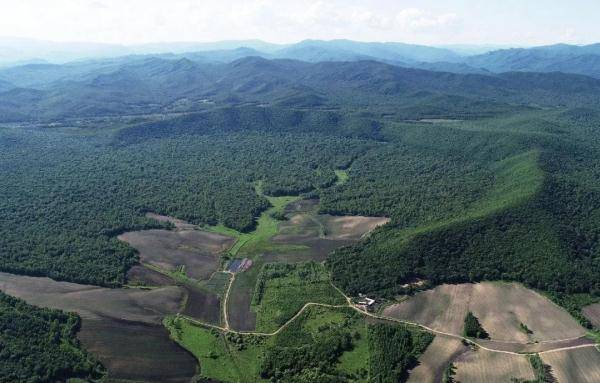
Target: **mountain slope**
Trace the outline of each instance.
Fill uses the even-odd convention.
[[[11,106],[13,114],[26,115],[39,119],[101,115],[196,111],[218,106],[240,105],[246,103],[269,104],[283,99],[290,107],[297,100],[299,106],[317,104],[322,107],[369,106],[379,110],[391,110],[435,103],[440,106],[440,97],[450,100],[459,98],[464,105],[482,103],[556,106],[563,105],[594,105],[600,99],[600,80],[582,76],[557,73],[508,73],[496,75],[456,74],[405,68],[374,61],[334,62],[310,63],[292,60],[270,60],[259,57],[248,57],[228,63],[201,63],[186,59],[170,59],[149,57],[127,60],[121,64],[115,63],[86,71],[77,65],[74,69],[69,66],[50,69],[57,78],[70,78],[69,74],[72,69],[74,80],[60,80],[45,84],[40,90],[23,89],[5,92],[2,98],[3,104]]]
[[[550,46],[521,49],[510,49],[494,51],[466,58],[463,62],[472,67],[485,69],[494,72],[524,71],[535,72],[550,72],[557,71],[600,77],[600,44],[584,46],[575,46],[562,44]]]

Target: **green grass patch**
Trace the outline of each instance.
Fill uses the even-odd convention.
[[[338,370],[348,375],[355,376],[357,382],[368,382],[368,371],[369,349],[367,334],[367,329],[365,325],[360,325],[353,327],[353,349],[342,354],[339,360]]]
[[[345,299],[330,283],[328,274],[323,265],[315,262],[306,262],[294,264],[272,263],[264,265],[259,275],[254,292],[252,306],[257,315],[257,331],[268,332],[274,331],[294,316],[306,303],[311,302],[335,305],[345,305]]]
[[[200,361],[200,374],[203,378],[216,380],[226,383],[246,383],[263,381],[259,378],[259,370],[264,339],[252,336],[240,336],[226,335],[218,331],[194,325],[185,319],[171,316],[165,319],[164,324],[170,332],[172,338],[189,351]]]
[[[242,234],[242,233],[234,229],[225,226],[221,224],[217,225],[203,225],[201,229],[211,232],[228,236],[235,238],[239,238]]]
[[[306,246],[296,245],[288,245],[271,243],[270,239],[278,233],[278,226],[280,222],[275,217],[282,214],[286,205],[299,199],[299,196],[285,196],[277,197],[265,196],[272,206],[261,214],[257,220],[257,224],[255,230],[249,233],[243,233],[222,225],[212,226],[204,226],[205,230],[233,237],[237,239],[234,245],[228,250],[227,255],[232,258],[239,256],[244,256],[253,257],[256,255],[267,252],[291,252],[306,249]],[[261,195],[260,186],[256,186],[257,192]]]
[[[334,171],[337,178],[336,185],[342,185],[346,183],[348,181],[349,177],[348,171],[345,169],[335,169]]]

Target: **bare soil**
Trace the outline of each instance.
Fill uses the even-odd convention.
[[[192,317],[201,321],[216,325],[220,325],[221,319],[221,312],[220,299],[218,295],[203,290],[197,287],[187,285],[182,287],[187,291],[187,299],[185,308],[182,314]]]
[[[176,229],[183,230],[196,230],[197,226],[176,218],[171,217],[157,214],[153,213],[147,213],[145,217],[156,220],[160,222],[168,222],[174,225]]]
[[[112,289],[66,282],[58,282],[48,278],[20,276],[4,273],[0,273],[0,290],[10,295],[23,299],[29,303],[38,306],[77,312],[83,319],[92,319],[113,318],[146,323],[160,324],[164,315],[178,312],[181,303],[184,297],[184,291],[179,287],[171,286],[148,290],[144,289]]]
[[[578,349],[554,352],[545,353],[541,355],[543,362],[551,367],[552,375],[561,383],[595,383],[600,382],[600,352],[594,347],[587,347]]]
[[[419,323],[441,331],[461,335],[465,314],[470,310],[478,318],[492,340],[500,342],[515,342],[524,344],[540,341],[554,341],[584,336],[586,332],[567,312],[539,294],[516,283],[485,282],[474,284],[444,285],[417,294],[402,303],[392,305],[384,310],[384,315]],[[534,334],[528,335],[520,329],[520,323],[525,324]]]
[[[549,341],[534,343],[523,343],[505,342],[494,340],[478,340],[477,342],[483,346],[496,350],[523,353],[528,353],[539,352],[556,349],[563,348],[594,344],[594,341],[585,337],[578,338],[559,341]]]
[[[473,284],[462,284],[458,285],[442,285],[430,290],[423,291],[416,294],[407,300],[398,304],[391,305],[384,310],[383,314],[395,318],[407,320],[428,326],[433,329],[454,334],[461,334],[463,329],[464,319],[469,309],[469,302],[473,288]]]
[[[385,224],[389,222],[389,218],[383,217],[347,216],[317,215],[311,212],[295,211],[287,215],[289,219],[279,224],[279,235],[274,238],[275,241],[279,240],[290,241],[291,237],[297,240],[313,238],[319,238],[333,240],[338,240],[357,241],[364,237],[377,227]]]
[[[543,341],[567,339],[584,336],[586,331],[567,311],[559,307],[546,298],[533,291],[515,283],[480,283],[474,285],[473,292],[470,302],[470,310],[477,316],[484,327],[490,334],[492,339],[510,341]],[[520,323],[524,323],[533,333],[529,336],[519,329]]]
[[[533,370],[528,359],[525,355],[516,355],[492,352],[481,349],[475,351],[470,350],[464,353],[457,358],[454,363],[457,369],[456,372],[455,380],[462,383],[503,383],[510,382],[512,378],[527,380],[533,380],[535,377]]]
[[[353,240],[358,241],[377,227],[388,223],[390,219],[385,217],[346,216],[341,216],[321,215],[319,217],[325,229],[325,237],[331,239]]]
[[[244,273],[238,274],[232,286],[228,300],[227,310],[228,314],[228,321],[231,328],[240,331],[253,331],[256,327],[256,315],[251,309],[251,305],[256,278],[254,274],[258,274],[258,267]]]
[[[468,350],[468,349],[460,340],[440,335],[436,335],[433,341],[419,359],[419,365],[410,372],[408,383],[437,383],[442,381],[443,374],[448,365],[457,357]]]
[[[0,290],[24,300],[33,305],[76,312],[82,317],[82,327],[78,335],[83,345],[107,367],[110,379],[130,379],[134,381],[175,383],[188,382],[195,375],[197,363],[194,357],[170,339],[167,330],[160,324],[164,315],[177,313],[185,296],[184,290],[176,285],[151,289],[111,289],[65,282],[58,282],[48,278],[21,276],[4,273],[0,273]],[[134,272],[144,275],[149,274],[140,268]]]
[[[319,262],[324,261],[329,253],[338,248],[350,245],[355,242],[348,240],[336,240],[296,235],[279,235],[273,239],[273,242],[281,244],[296,245],[306,246],[306,249],[291,252],[279,253],[267,253],[263,255],[264,262],[300,262],[313,260]]]
[[[100,320],[84,320],[78,337],[85,348],[96,356],[108,370],[110,379],[129,379],[134,381],[176,383],[189,383],[196,372],[197,362],[193,356],[170,339],[168,331],[161,325],[125,321],[114,319],[102,319]]]
[[[128,271],[127,276],[127,280],[128,284],[138,286],[164,286],[173,285],[174,283],[171,278],[165,275],[140,265],[135,265]]]
[[[185,266],[185,272],[189,277],[201,280],[208,279],[213,272],[217,270],[219,254],[230,247],[235,242],[232,238],[218,234],[195,230],[179,230],[175,231],[163,230],[148,230],[124,233],[117,238],[128,243],[138,250],[141,261],[171,271],[178,270],[181,266]]]

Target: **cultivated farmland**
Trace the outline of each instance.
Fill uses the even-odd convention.
[[[457,370],[455,380],[462,383],[501,383],[510,382],[512,378],[527,380],[533,380],[535,376],[527,356],[521,355],[507,354],[487,351],[482,349],[467,351],[455,360],[454,364]]]
[[[0,272],[0,290],[25,300],[30,304],[69,311],[75,311],[85,319],[92,319],[113,318],[146,323],[160,324],[164,315],[177,312],[185,295],[182,289],[175,286],[171,286],[148,290],[136,289],[112,289],[66,282],[58,282],[47,278],[20,276]]]
[[[142,231],[125,233],[119,236],[119,239],[126,242],[138,250],[141,261],[165,270],[176,271],[183,267],[187,276],[196,279],[208,279],[212,273],[218,269],[218,254],[233,245],[233,239],[219,234],[196,230],[178,230],[172,231],[155,229]]]
[[[383,313],[388,316],[413,321],[451,334],[461,334],[465,315],[469,310],[478,318],[492,340],[505,342],[526,343],[536,341],[554,341],[582,337],[587,332],[567,312],[539,294],[516,283],[483,282],[475,284],[442,285],[430,290],[418,293],[403,302],[387,307]],[[521,323],[531,331],[529,334],[523,330]]]
[[[557,379],[559,383],[595,383],[600,382],[600,352],[594,347],[584,347],[586,348],[575,349],[566,351],[550,352],[541,354],[542,361],[551,367],[553,376]]]
[[[169,286],[152,289],[112,289],[66,282],[58,282],[47,278],[20,276],[0,272],[0,289],[35,305],[77,312],[82,318],[82,327],[78,335],[83,345],[97,357],[109,370],[109,377],[116,379],[143,379],[144,381],[173,383],[188,382],[195,372],[196,363],[193,357],[172,342],[168,333],[161,324],[163,316],[178,312],[182,303],[186,297],[186,291],[179,287]],[[143,275],[148,273],[138,269],[136,273]]]
[[[444,371],[450,363],[452,363],[456,357],[469,349],[458,339],[446,337],[442,335],[437,335],[419,359],[419,365],[410,372],[408,383],[437,383],[441,381]]]

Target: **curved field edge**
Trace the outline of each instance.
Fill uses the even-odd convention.
[[[81,325],[80,317],[72,313],[65,313],[61,311],[33,306],[20,299],[12,297],[0,292],[0,342],[2,349],[0,368],[0,374],[1,380],[6,382],[29,381],[65,381],[70,378],[101,379],[106,372],[102,366],[87,352],[82,348],[75,335]]]
[[[502,230],[495,221],[504,215],[526,210],[542,189],[545,181],[545,175],[539,164],[540,150],[531,150],[493,163],[489,166],[494,175],[493,187],[461,213],[449,218],[410,228],[403,228],[390,224],[374,232],[368,240],[361,244],[335,251],[328,258],[327,265],[331,272],[334,282],[349,294],[368,293],[387,295],[405,292],[407,288],[399,287],[417,278],[425,278],[433,284],[444,282],[459,282],[468,281],[472,278],[491,279],[509,279],[524,280],[516,275],[512,278],[500,273],[496,275],[470,275],[466,262],[468,257],[479,257],[467,248],[460,248],[460,244],[449,246],[452,242],[465,242],[468,248],[468,237],[485,236],[485,230]],[[447,267],[447,262],[458,259],[462,263],[449,268],[450,272],[442,272],[438,278],[434,272],[440,269],[437,261]],[[509,269],[498,264],[498,259],[483,259],[484,268]],[[433,252],[440,251],[452,253],[444,260]],[[519,220],[515,218],[514,222],[504,222],[504,226],[519,224]],[[547,232],[549,228],[537,225],[540,232]],[[545,246],[560,247],[557,243]],[[496,243],[503,238],[493,238]],[[500,234],[490,233],[496,236]]]

